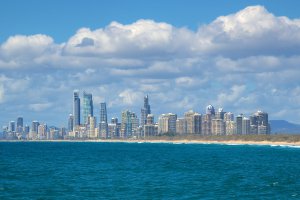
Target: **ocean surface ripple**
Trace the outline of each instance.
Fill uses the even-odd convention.
[[[0,199],[144,199],[300,199],[300,148],[285,148],[266,146],[238,145],[192,144],[187,145],[183,144],[119,143],[58,142],[0,142]]]

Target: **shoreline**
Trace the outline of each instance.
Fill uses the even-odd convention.
[[[0,142],[86,142],[107,143],[149,143],[176,144],[213,144],[234,145],[250,145],[271,146],[291,146],[300,147],[300,142],[296,142],[276,141],[255,141],[233,140],[199,140],[177,139],[173,140],[163,139],[128,139],[124,140],[120,139],[98,139],[96,140],[0,140]]]

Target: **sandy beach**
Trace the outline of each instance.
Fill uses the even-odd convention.
[[[288,146],[299,147],[300,149],[300,142],[288,142],[266,141],[254,141],[232,140],[190,140],[184,139],[176,140],[154,139],[128,139],[124,140],[120,139],[101,139],[93,140],[89,139],[87,140],[0,140],[0,142],[53,142],[89,142],[110,143],[159,143],[180,144],[212,144],[233,145],[258,145],[279,146]]]

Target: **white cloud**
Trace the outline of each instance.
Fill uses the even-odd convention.
[[[53,43],[53,39],[50,37],[45,35],[39,34],[35,35],[27,36],[22,35],[18,35],[9,37],[7,41],[1,45],[1,56],[8,60],[13,59],[20,60],[34,58],[40,56],[45,53],[49,53],[49,51]]]
[[[235,85],[230,89],[230,93],[227,93],[223,92],[219,94],[217,100],[218,104],[224,106],[222,105],[227,105],[229,103],[233,103],[238,100],[238,99],[242,97],[243,93],[245,92],[246,86],[244,85]]]
[[[52,103],[33,103],[35,104],[31,104],[30,103],[29,108],[34,111],[39,112],[43,111],[51,107],[52,105]]]
[[[130,106],[135,104],[135,103],[139,102],[139,101],[143,95],[143,93],[131,90],[132,89],[127,89],[123,91],[119,94],[119,96],[122,100],[123,104],[128,105]]]
[[[145,93],[149,93],[153,111],[157,114],[164,112],[174,112],[183,113],[188,109],[193,109],[202,113],[207,103],[212,103],[216,106],[223,106],[226,111],[238,112],[248,112],[257,108],[261,108],[279,117],[292,118],[284,110],[295,109],[299,103],[300,51],[300,20],[276,16],[269,12],[263,6],[251,6],[230,15],[220,17],[195,31],[185,28],[175,27],[171,24],[142,19],[130,24],[111,23],[107,26],[93,30],[89,28],[81,28],[66,41],[57,45],[50,36],[40,34],[28,36],[20,35],[12,36],[0,46],[0,100],[2,108],[18,106],[37,112],[51,108],[56,110],[61,121],[65,120],[64,115],[72,112],[71,98],[73,89],[78,88],[93,93],[96,110],[100,101],[106,101],[111,112],[115,114],[128,107],[138,111],[142,105],[142,99]],[[35,102],[52,102],[50,103],[37,103]],[[42,113],[47,116],[47,111]]]

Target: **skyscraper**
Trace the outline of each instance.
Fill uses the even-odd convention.
[[[127,138],[132,136],[136,128],[139,126],[138,119],[135,113],[128,110],[126,110],[122,112],[122,118],[121,129],[121,133],[120,137],[123,138]]]
[[[9,124],[9,132],[15,132],[16,130],[15,121],[10,121]]]
[[[107,138],[108,134],[108,130],[107,113],[106,104],[107,103],[103,102],[101,103],[100,104],[100,114],[99,131],[100,132],[99,135],[100,137]]]
[[[92,116],[89,116],[89,122],[90,122],[89,126],[89,130],[88,130],[89,132],[88,137],[91,138],[95,138],[97,137],[97,133],[95,132],[96,124],[96,118]]]
[[[89,123],[89,116],[93,116],[93,105],[92,94],[90,93],[86,93],[84,90],[83,95],[83,121],[85,125]]]
[[[209,114],[205,114],[202,116],[201,129],[201,134],[204,135],[211,135],[212,133],[211,128],[212,130],[212,120],[213,116],[212,118],[213,115],[208,113]]]
[[[268,134],[272,131],[270,131],[270,126],[268,120],[268,113],[264,112],[259,110],[260,111],[255,112],[252,116],[250,116],[251,125],[256,126],[257,128],[257,133],[260,134]]]
[[[222,119],[216,118],[217,119],[212,119],[212,130],[211,128],[212,135],[224,135],[226,134],[226,130],[225,123]]]
[[[215,114],[215,110],[213,106],[212,105],[208,105],[206,108],[206,114],[208,114],[212,115],[213,118]]]
[[[245,117],[243,117],[242,122],[242,134],[250,134],[250,119]]]
[[[176,133],[176,125],[177,115],[172,113],[167,113],[169,114],[164,114],[160,115],[159,120],[158,128],[158,132],[159,134],[168,133]]]
[[[243,130],[242,129],[243,115],[244,114],[241,114],[237,116],[236,119],[236,134],[240,135],[241,133],[242,135]]]
[[[224,121],[234,121],[234,114],[230,112],[226,112],[224,115]]]
[[[17,127],[22,127],[23,129],[23,117],[18,117],[17,120]]]
[[[68,130],[69,132],[73,131],[74,120],[74,116],[71,114],[69,115],[68,124]]]
[[[149,98],[147,94],[144,98],[144,105],[142,109],[141,110],[141,126],[144,126],[146,123],[147,118],[148,114],[151,114],[151,110],[149,102]]]
[[[223,108],[219,108],[217,112],[215,114],[215,118],[218,119],[224,120],[225,111],[224,113]]]
[[[37,121],[33,121],[32,124],[30,134],[30,136],[28,136],[32,139],[37,139],[38,130],[38,126],[41,124]]]
[[[184,119],[185,117],[186,123],[187,133],[190,134],[200,134],[201,132],[201,116],[200,114],[195,112],[191,110],[184,114]]]
[[[80,101],[79,92],[78,90],[74,90],[73,97],[73,113],[74,121],[73,130],[77,127],[75,126],[79,126],[80,124]]]
[[[23,131],[23,117],[19,117],[17,118],[16,131],[18,133],[22,133]]]
[[[185,135],[187,132],[187,123],[185,118],[177,118],[176,123],[176,133],[181,135]]]
[[[107,103],[103,102],[101,103],[100,104],[100,122],[105,121],[103,122],[107,123],[107,113],[106,104]]]

